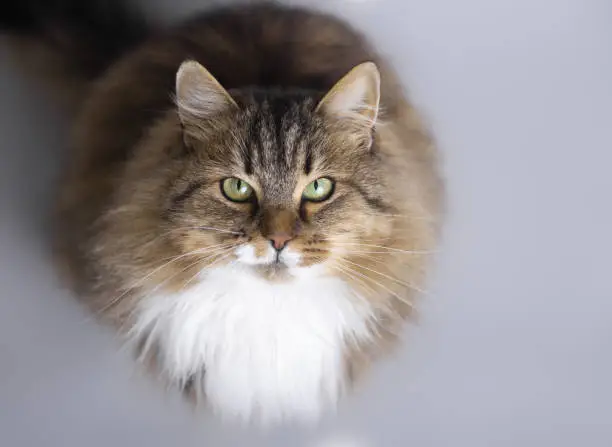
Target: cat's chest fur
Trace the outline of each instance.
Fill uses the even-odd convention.
[[[259,277],[247,268],[230,265],[208,271],[189,289],[177,294],[157,294],[142,301],[137,311],[137,320],[132,333],[137,337],[149,333],[158,350],[163,373],[173,381],[180,383],[194,378],[201,380],[202,390],[211,406],[222,415],[271,420],[286,418],[315,419],[326,409],[334,406],[345,385],[345,358],[347,341],[367,338],[370,309],[341,279],[305,270],[291,282],[271,283]]]

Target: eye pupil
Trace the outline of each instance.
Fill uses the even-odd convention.
[[[253,190],[250,185],[246,182],[238,178],[227,178],[221,182],[221,187],[222,191],[226,197],[231,201],[238,202],[245,202],[253,196]]]
[[[322,177],[315,180],[308,184],[304,190],[303,194],[303,198],[307,200],[320,202],[328,199],[332,194],[334,190],[334,185],[333,181],[326,177]]]

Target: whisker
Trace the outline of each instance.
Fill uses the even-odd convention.
[[[337,269],[348,276],[352,279],[359,283],[366,288],[374,295],[376,295],[376,292],[371,286],[361,279],[357,277],[352,273],[342,266],[340,265],[334,264],[336,265],[332,265],[332,267]]]
[[[156,273],[166,267],[183,258],[197,254],[208,253],[206,252],[202,252],[203,249],[197,249],[174,257],[169,261],[159,266],[150,272],[142,278],[131,285],[127,288],[118,296],[110,301],[97,311],[97,314],[100,314],[108,310],[123,298],[131,291],[140,286],[148,279]]]
[[[415,307],[412,303],[403,298],[398,294],[388,288],[378,281],[365,275],[364,275],[357,271],[345,265],[344,267],[356,275],[363,278],[380,287],[392,295],[401,302],[411,308]]]
[[[430,253],[422,252],[424,253],[418,252],[411,252],[405,253],[393,251],[381,251],[349,250],[339,251],[341,250],[327,250],[335,253],[356,254],[376,254],[399,255],[403,254],[412,255],[425,255]]]
[[[418,287],[414,285],[396,278],[378,271],[367,267],[362,265],[358,263],[353,262],[346,259],[342,259],[342,262],[347,262],[357,267],[362,268],[386,278],[396,282],[397,283],[406,287],[408,287],[423,294],[427,294],[427,292]]]
[[[413,254],[432,254],[438,252],[431,250],[405,250],[392,247],[388,247],[380,245],[372,244],[366,244],[355,242],[338,242],[332,240],[335,245],[346,245],[362,247],[369,247],[381,249],[400,253]]]
[[[383,259],[379,256],[370,256],[370,254],[375,253],[381,253],[388,254],[388,252],[373,252],[351,251],[347,251],[329,250],[329,252],[346,256],[347,255],[358,255],[358,257],[367,259],[377,263],[384,264],[388,263],[388,259]]]
[[[213,227],[203,226],[185,226],[171,229],[164,232],[158,235],[153,239],[146,242],[144,246],[150,245],[158,241],[162,238],[170,234],[187,230],[201,230],[216,231],[222,233],[226,233],[238,235],[242,235],[243,233],[230,230],[221,229]]]
[[[119,295],[111,300],[101,308],[97,311],[97,315],[103,313],[109,309],[126,296],[129,292],[143,284],[146,280],[159,271],[165,267],[185,257],[193,254],[196,250],[194,251],[173,257],[171,260],[159,266],[140,279],[129,286]]]
[[[214,255],[210,256],[212,257],[217,256],[221,256],[221,258],[218,258],[212,261],[205,266],[204,266],[181,287],[181,290],[183,290],[187,287],[189,283],[195,279],[201,272],[201,270],[210,268],[225,259],[232,255],[231,249],[227,251]]]
[[[412,220],[417,219],[429,219],[429,217],[422,216],[418,216],[414,214],[389,213],[378,213],[374,216],[377,217],[396,217],[410,219]]]
[[[341,272],[341,273],[358,282],[370,292],[370,298],[374,297],[378,294],[376,290],[360,278],[356,277],[354,273],[358,272],[352,272],[348,270],[347,271],[348,267],[335,264],[336,265],[331,265],[331,267]],[[390,307],[385,304],[381,308],[387,312],[390,312]],[[356,294],[358,298],[363,299],[363,298],[360,294]],[[375,317],[372,321],[378,324],[377,320]],[[378,303],[376,307],[380,308],[380,303]]]
[[[194,262],[188,265],[179,271],[174,273],[159,284],[158,284],[150,291],[153,292],[159,290],[162,286],[175,277],[180,274],[188,270],[195,265],[207,260],[213,258],[217,256],[223,255],[229,252],[231,254],[233,247],[226,248],[225,246],[220,248],[207,252],[206,256],[199,258]]]
[[[189,253],[196,254],[206,254],[209,250],[214,249],[236,245],[235,242],[224,242],[226,243],[222,243],[209,246],[194,250]],[[163,258],[159,260],[162,261],[173,258],[174,257],[166,257],[168,258]]]
[[[222,229],[206,226],[197,226],[198,229],[203,230],[215,231],[223,233],[238,235],[242,235],[244,233],[235,231]]]
[[[170,281],[178,275],[184,272],[192,267],[209,259],[213,257],[222,255],[226,254],[225,258],[226,257],[230,256],[232,253],[231,247],[217,254],[213,254],[201,259],[199,259],[177,272],[176,272],[149,291],[143,300],[147,300],[153,295],[165,284]],[[199,269],[196,273],[188,282],[194,279],[198,276],[202,269]],[[202,268],[208,268],[214,261],[211,262]],[[180,288],[181,292],[186,287],[187,283]],[[130,313],[130,317],[131,317],[137,309],[135,309]]]

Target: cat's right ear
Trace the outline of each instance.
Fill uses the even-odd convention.
[[[236,103],[229,94],[206,68],[194,60],[190,60],[182,63],[176,74],[176,103],[180,119],[185,127],[193,126],[202,127],[202,120],[211,120],[223,113],[238,107]]]
[[[372,62],[364,62],[351,70],[340,80],[332,88],[323,98],[318,105],[316,110],[323,112],[327,115],[342,120],[347,120],[354,123],[363,130],[369,131],[375,126],[379,112],[381,76],[376,65]]]

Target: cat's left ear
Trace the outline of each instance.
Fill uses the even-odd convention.
[[[321,111],[328,116],[343,120],[349,120],[364,130],[370,131],[376,123],[379,114],[380,92],[380,74],[376,65],[372,62],[365,62],[355,67],[331,88],[319,103],[316,110]]]
[[[238,107],[233,99],[209,71],[196,61],[190,60],[182,63],[176,75],[176,102],[180,119],[185,126],[196,124],[200,121],[214,119],[223,113]]]

